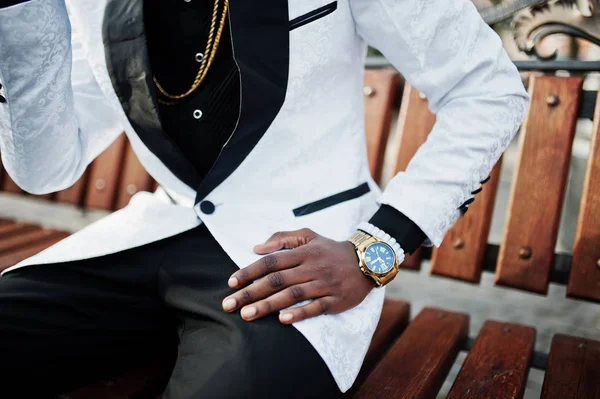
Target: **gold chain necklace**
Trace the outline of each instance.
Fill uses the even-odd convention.
[[[158,99],[159,104],[172,105],[177,104],[180,100],[189,96],[198,89],[205,78],[214,60],[217,50],[219,46],[228,11],[228,0],[224,0],[224,4],[218,28],[217,25],[219,10],[219,0],[215,0],[207,45],[204,54],[207,54],[202,59],[200,67],[191,88],[182,94],[170,94],[162,87],[154,75],[153,80],[157,88],[162,95],[173,101],[167,101],[162,99]]]

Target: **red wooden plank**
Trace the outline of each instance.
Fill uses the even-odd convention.
[[[581,205],[578,218],[569,282],[567,292],[568,296],[600,302],[600,91],[596,104],[592,137],[590,147],[590,152],[584,182]]]
[[[146,171],[139,161],[130,144],[128,143],[126,147],[126,151],[123,163],[123,168],[117,192],[117,197],[115,205],[115,209],[121,209],[127,205],[133,195],[140,191],[147,191],[151,189],[151,184],[152,180],[150,176]]]
[[[582,338],[572,337],[567,335],[557,334],[552,340],[544,382],[541,399],[600,399],[600,342]]]
[[[541,399],[600,399],[600,342],[586,339],[557,334],[553,337],[544,381],[542,389]]]
[[[89,178],[89,168],[78,180],[74,185],[66,189],[56,193],[55,201],[61,203],[66,203],[77,206],[81,206],[83,204],[84,196],[86,191],[88,178]]]
[[[547,292],[551,267],[557,238],[572,145],[580,100],[582,77],[563,78],[552,76],[531,77],[530,84],[531,103],[519,139],[520,157],[517,163],[509,203],[503,241],[500,247],[495,283],[542,294]]]
[[[24,234],[33,231],[42,229],[40,227],[35,225],[18,222],[10,222],[12,223],[5,224],[0,226],[0,241],[5,240],[16,235]]]
[[[55,197],[56,193],[47,193],[49,194],[37,195],[31,195],[37,198],[42,199],[48,201],[52,201]]]
[[[23,194],[24,192],[12,179],[4,169],[3,173],[2,182],[2,191],[15,194]]]
[[[479,283],[481,276],[483,262],[487,246],[488,236],[490,230],[501,167],[501,159],[491,171],[491,179],[482,187],[482,191],[473,198],[477,199],[470,205],[468,211],[452,228],[446,235],[442,244],[439,248],[433,250],[431,273],[474,283]]]
[[[84,202],[85,208],[92,208],[110,210],[114,207],[120,174],[122,169],[122,165],[127,137],[123,134],[106,150],[96,158],[89,168],[89,180]]]
[[[427,98],[406,82],[404,89],[400,111],[398,124],[399,146],[396,164],[395,173],[405,171],[410,161],[418,149],[426,140],[436,120],[435,116],[429,110]],[[411,255],[407,255],[400,268],[406,269],[419,270],[421,262],[421,250],[419,249]]]
[[[369,164],[372,175],[375,181],[380,182],[384,162],[384,158],[391,126],[394,110],[394,102],[400,80],[399,74],[393,70],[386,69],[382,70],[365,70],[364,91],[365,98],[364,102],[366,135]]]
[[[0,256],[0,272],[40,252],[68,236],[70,234],[63,232],[55,232],[47,236],[42,240],[31,244],[33,245],[20,248],[14,251],[5,253]]]
[[[469,317],[463,314],[455,313],[429,308],[425,308],[415,319],[395,343],[369,376],[365,383],[358,390],[355,397],[368,399],[375,398],[384,399],[389,398],[400,399],[404,398],[419,399],[425,399],[434,398],[438,392],[468,334]]]
[[[19,234],[14,234],[11,236],[4,238],[0,240],[0,257],[4,253],[11,252],[18,249],[31,245],[31,244],[41,240],[45,240],[48,236],[54,233],[52,230],[38,228]]]
[[[514,399],[523,397],[528,375],[529,363],[533,353],[536,332],[534,328],[515,324],[487,321],[482,328],[461,369],[447,397],[449,399],[485,399]]]

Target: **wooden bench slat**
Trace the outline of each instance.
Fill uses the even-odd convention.
[[[119,179],[122,167],[122,163],[125,151],[125,147],[127,140],[125,134],[124,133],[101,154],[96,159],[89,168],[89,178],[84,203],[84,207],[89,208],[112,210],[115,202]]]
[[[81,206],[83,204],[84,196],[86,191],[88,178],[89,176],[89,171],[86,171],[78,180],[74,185],[66,189],[56,193],[54,200],[60,203],[66,203],[77,206]]]
[[[600,91],[596,103],[592,136],[590,147],[590,152],[586,170],[575,238],[573,253],[573,258],[570,270],[570,276],[567,291],[568,296],[600,302],[600,177]]]
[[[40,227],[32,224],[28,224],[19,222],[13,222],[0,226],[0,240],[4,240],[16,235],[24,234],[32,231],[41,229]]]
[[[362,367],[353,389],[346,393],[345,397],[352,397],[357,389],[361,386],[376,365],[392,344],[400,335],[408,325],[410,318],[410,305],[405,302],[385,298],[382,313],[377,328],[373,337]]]
[[[495,283],[542,294],[547,292],[548,284],[557,237],[567,176],[581,93],[582,77],[563,78],[552,76],[531,77],[530,86],[531,103],[519,139],[520,156],[517,164],[510,195],[503,241],[500,247]]]
[[[390,69],[382,70],[369,70],[365,71],[364,84],[364,104],[366,133],[368,157],[371,174],[376,182],[380,182],[384,161],[384,157],[386,149],[394,111],[393,107],[400,79],[398,72]]]
[[[541,399],[600,399],[600,342],[560,334],[553,336],[544,382],[542,389]]]
[[[433,251],[432,258],[431,273],[474,283],[480,283],[484,257],[486,251],[500,175],[502,159],[500,159],[491,172],[489,182],[482,186],[482,191],[474,197],[475,201],[469,207],[468,211],[452,228],[447,234],[441,246]]]
[[[525,390],[530,360],[533,354],[536,332],[534,328],[515,324],[487,321],[481,330],[462,367],[447,397],[449,399],[485,398],[496,399],[509,399],[522,398]]]
[[[388,398],[396,398],[427,399],[435,397],[450,369],[460,349],[468,334],[469,317],[464,314],[443,311],[431,308],[425,308],[413,321],[402,335],[394,344],[369,376],[365,383],[358,390],[355,397],[368,399],[375,398],[383,399]]]
[[[115,209],[120,209],[126,206],[134,194],[140,191],[148,191],[151,187],[151,178],[139,161],[132,148],[129,142],[127,143],[126,150],[123,162],[123,166],[122,175],[118,184],[117,195],[115,205]]]
[[[22,248],[38,241],[39,240],[43,240],[49,235],[53,233],[52,230],[44,229],[40,228],[36,228],[28,232],[20,234],[15,234],[11,236],[4,238],[0,239],[0,257],[4,253],[11,252],[20,248]]]
[[[426,140],[435,123],[436,117],[429,111],[427,99],[413,87],[406,82],[404,89],[400,110],[398,125],[399,147],[396,162],[395,173],[405,171],[410,161],[418,149]],[[411,255],[407,255],[400,268],[415,270],[420,270],[421,258],[421,251],[420,249]]]
[[[48,235],[43,239],[32,244],[7,253],[2,254],[0,257],[0,272],[38,253],[70,235],[67,233],[58,231]]]
[[[4,191],[9,193],[18,194],[23,194],[24,192],[12,179],[4,169],[2,175],[2,182],[1,191]]]

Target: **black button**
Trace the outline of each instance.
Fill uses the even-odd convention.
[[[6,101],[5,96],[4,98],[1,94],[0,97],[0,103],[6,103]]]
[[[203,213],[208,215],[213,214],[215,210],[215,206],[212,202],[208,201],[202,201],[200,204],[200,209]]]
[[[471,192],[472,195],[475,195],[481,192],[482,191],[482,187],[481,187],[477,189],[476,190]]]
[[[488,176],[488,177],[481,181],[480,183],[483,184],[487,183],[491,178],[491,176]]]
[[[465,215],[467,212],[469,208],[466,206],[462,206],[464,207],[460,207],[459,210],[461,213],[461,215]]]
[[[461,205],[461,208],[469,205],[473,203],[475,200],[474,198],[470,198]]]

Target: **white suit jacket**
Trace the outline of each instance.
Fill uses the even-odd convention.
[[[77,260],[109,254],[169,237],[204,223],[238,267],[243,267],[258,259],[251,249],[275,232],[308,227],[325,236],[340,240],[347,238],[361,222],[369,219],[382,203],[392,206],[415,222],[434,245],[439,245],[447,231],[460,215],[458,209],[480,185],[517,131],[529,101],[517,71],[503,50],[500,39],[482,20],[469,0],[230,0],[230,16],[234,49],[241,72],[242,102],[250,108],[258,103],[270,116],[263,130],[252,133],[253,115],[241,111],[237,129],[221,155],[237,159],[224,177],[198,191],[181,182],[142,141],[126,117],[120,91],[111,83],[106,46],[113,34],[103,25],[108,0],[34,0],[0,10],[0,78],[7,101],[0,105],[0,150],[5,168],[16,183],[29,192],[40,194],[65,189],[75,182],[89,163],[124,130],[142,164],[178,204],[174,204],[161,194],[139,193],[128,206],[16,266]],[[425,144],[421,147],[404,173],[397,174],[382,194],[370,176],[364,134],[362,84],[367,43],[379,49],[414,87],[426,95],[438,120]],[[346,391],[356,379],[380,315],[385,290],[376,288],[359,306],[342,314],[322,316],[295,324],[326,362],[341,390]],[[293,212],[316,201],[366,185],[367,190],[316,212]],[[282,97],[276,107],[269,103],[268,94],[283,88]],[[269,70],[271,57],[287,66],[287,71]],[[198,201],[211,201],[215,212],[204,212]],[[273,37],[269,42],[257,42],[256,37]],[[137,24],[133,17],[122,24]]]

